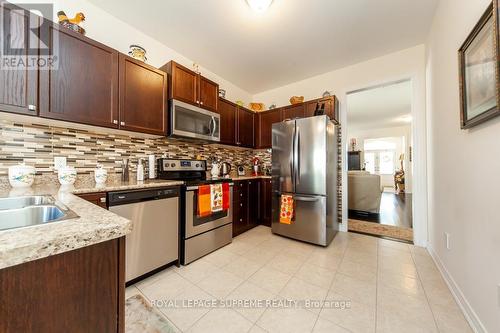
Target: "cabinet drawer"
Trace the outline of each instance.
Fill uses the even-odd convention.
[[[79,197],[85,200],[101,207],[107,209],[107,194],[104,192],[100,192],[98,193],[94,193],[82,194],[76,195]]]

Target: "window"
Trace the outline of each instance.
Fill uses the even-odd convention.
[[[390,138],[368,139],[364,140],[364,159],[366,171],[367,171],[373,174],[388,175],[393,175],[395,171],[396,150],[401,143],[401,138],[393,137],[395,138]]]

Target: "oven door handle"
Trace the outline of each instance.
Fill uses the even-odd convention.
[[[198,190],[198,186],[189,186],[185,189],[188,191],[193,191]],[[234,183],[229,183],[229,186],[234,186]]]

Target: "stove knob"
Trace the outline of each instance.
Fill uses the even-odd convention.
[[[198,163],[197,162],[196,167],[200,167],[200,164]]]
[[[171,163],[171,167],[175,167],[175,163]]]

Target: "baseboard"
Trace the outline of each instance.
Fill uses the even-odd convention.
[[[455,300],[461,309],[466,319],[471,327],[475,333],[487,333],[486,329],[461,290],[448,271],[437,254],[430,245],[427,248],[427,249],[449,288]]]

